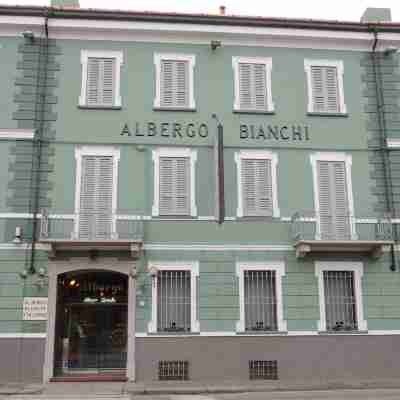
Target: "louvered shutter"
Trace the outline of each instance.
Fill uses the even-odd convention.
[[[243,110],[250,110],[263,111],[267,110],[267,98],[266,75],[266,68],[265,64],[243,63],[239,63],[239,87],[240,109]]]
[[[115,87],[115,58],[88,58],[87,75],[87,105],[111,106],[114,105]]]
[[[160,215],[190,215],[190,162],[189,158],[181,157],[160,157],[160,173],[159,196],[159,203]]]
[[[318,161],[318,174],[320,218],[321,239],[350,239],[350,220],[348,204],[348,198],[346,180],[346,171],[344,162]]]
[[[166,60],[161,60],[161,77],[160,81],[161,85],[161,107],[171,107],[184,108],[189,106],[189,65],[188,61]]]
[[[311,66],[311,80],[313,104],[313,112],[340,112],[338,83],[337,74],[337,68],[334,67]]]
[[[242,159],[241,164],[241,172],[243,207],[243,216],[273,216],[272,184],[271,169],[271,160],[253,159]]]
[[[79,237],[82,239],[111,239],[112,227],[112,200],[113,178],[113,158],[109,156],[82,156],[82,163],[81,189],[80,200],[79,229]]]

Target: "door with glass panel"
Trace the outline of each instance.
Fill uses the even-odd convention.
[[[84,272],[86,273],[63,274],[58,280],[58,295],[55,340],[55,376],[59,376],[77,373],[92,373],[111,372],[124,373],[126,366],[127,332],[127,278],[121,274],[106,272]]]

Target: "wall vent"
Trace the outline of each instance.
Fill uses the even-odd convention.
[[[258,380],[256,379],[263,380],[261,379],[270,380],[278,380],[278,369],[277,360],[249,360],[249,375],[251,380]]]
[[[189,380],[189,362],[180,360],[181,361],[159,361],[158,368],[158,374],[159,380],[163,381],[172,380]]]

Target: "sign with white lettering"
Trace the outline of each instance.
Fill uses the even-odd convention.
[[[23,320],[28,321],[47,320],[47,316],[48,298],[44,297],[25,297],[23,303]]]

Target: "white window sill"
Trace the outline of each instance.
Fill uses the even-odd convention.
[[[182,107],[172,107],[160,106],[158,107],[153,107],[153,111],[175,111],[192,112],[196,112],[196,108]]]
[[[122,106],[117,106],[99,105],[78,105],[79,110],[80,109],[97,110],[121,110],[122,108]]]
[[[242,114],[254,114],[269,115],[273,115],[275,114],[275,110],[251,110],[245,109],[233,109],[233,113]]]
[[[349,115],[348,113],[332,112],[307,112],[308,117],[309,116],[324,117],[348,117]]]

